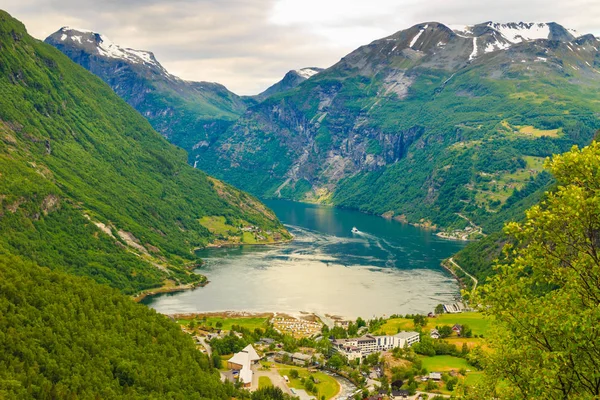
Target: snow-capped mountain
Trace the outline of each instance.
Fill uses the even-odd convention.
[[[52,40],[57,44],[61,42],[66,46],[70,45],[78,47],[98,56],[110,58],[136,64],[143,64],[159,68],[167,73],[165,69],[158,62],[152,52],[122,47],[113,42],[104,35],[88,30],[69,27],[65,26],[49,37],[47,41]]]
[[[155,129],[176,144],[184,146],[183,141],[189,140],[197,132],[205,140],[208,129],[218,131],[224,129],[247,108],[245,101],[219,83],[185,81],[170,74],[157,60],[152,52],[124,47],[113,42],[104,35],[89,30],[64,27],[48,37],[45,41],[59,49],[73,60],[98,76],[111,86],[113,90],[149,120]]]
[[[251,97],[260,102],[271,96],[296,87],[301,84],[301,83],[323,71],[323,68],[311,67],[301,68],[303,69],[292,70],[287,73],[282,80],[276,83],[261,93]]]

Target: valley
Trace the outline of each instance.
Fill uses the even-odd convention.
[[[238,399],[242,400],[443,398],[478,399],[598,398],[599,275],[600,79],[600,40],[556,23],[486,22],[463,27],[425,21],[358,47],[327,68],[296,66],[259,94],[240,96],[219,83],[184,80],[168,72],[152,52],[121,46],[100,33],[65,26],[41,41],[30,35],[22,23],[0,9],[0,398],[30,399],[97,398]]]
[[[521,214],[551,182],[541,168],[544,158],[590,142],[596,129],[600,128],[596,49],[600,44],[594,36],[579,34],[556,23],[538,24],[488,22],[462,28],[432,22],[419,24],[354,50],[328,69],[308,68],[290,71],[283,80],[259,96],[239,98],[226,94],[237,106],[225,105],[221,114],[202,111],[204,106],[168,107],[156,100],[177,97],[186,102],[189,97],[176,87],[196,85],[171,76],[154,58],[151,64],[107,53],[101,34],[63,28],[45,40],[103,79],[169,140],[187,150],[191,165],[262,198],[277,198],[333,205],[380,215],[439,230],[449,236],[475,239],[482,236],[465,233],[469,219],[487,235],[499,229],[503,222]],[[207,99],[212,95],[209,86],[198,83],[195,90]],[[128,74],[112,74],[117,65],[124,65]],[[87,43],[78,43],[77,37],[89,38]]]

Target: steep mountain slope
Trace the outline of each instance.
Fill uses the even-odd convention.
[[[190,337],[182,332],[178,326],[167,318],[111,289],[85,278],[76,277],[39,267],[33,263],[6,253],[0,244],[0,363],[0,398],[5,399],[177,399],[231,399],[234,387],[222,385],[217,371],[212,369],[206,357],[196,349]]]
[[[282,80],[269,87],[263,92],[255,96],[250,96],[254,99],[260,102],[264,101],[267,98],[276,94],[295,88],[303,82],[322,71],[322,68],[312,67],[308,67],[297,70],[292,70],[287,73]]]
[[[266,242],[289,237],[273,213],[255,199],[187,165],[185,153],[171,145],[150,127],[146,120],[116,95],[106,84],[53,48],[30,37],[23,26],[4,12],[0,12],[0,243],[9,253],[30,258],[40,265],[88,276],[128,293],[162,285],[167,278],[177,283],[195,283],[203,278],[187,271],[199,262],[192,250],[220,240]],[[241,226],[257,226],[250,238]],[[217,220],[229,231],[217,231],[213,226]]]
[[[213,144],[198,147],[194,154],[198,166],[258,195],[327,202],[416,223],[441,227],[464,227],[469,219],[480,226],[499,213],[509,212],[524,194],[537,191],[544,157],[567,150],[572,144],[587,144],[600,124],[600,41],[591,35],[575,37],[574,33],[557,24],[505,24],[485,23],[455,30],[439,23],[431,22],[420,24],[357,49],[338,63],[291,90],[271,97],[251,108]]]
[[[223,131],[246,110],[246,104],[241,98],[217,83],[184,81],[168,73],[155,58],[151,52],[121,47],[100,34],[85,30],[63,27],[44,41],[56,47],[73,60],[98,76],[110,85],[116,93],[147,118],[155,129],[173,143],[187,149],[201,140],[211,140],[212,134]]]

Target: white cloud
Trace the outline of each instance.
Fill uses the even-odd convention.
[[[328,67],[357,47],[424,21],[437,21],[449,24],[473,24],[490,20],[503,22],[507,21],[558,22],[579,32],[600,34],[600,2],[593,0],[574,0],[567,2],[556,0],[499,0],[492,2],[477,0],[430,0],[426,3],[416,0],[130,0],[3,0],[2,7],[24,22],[31,34],[41,39],[65,25],[91,29],[105,34],[117,43],[125,46],[153,51],[160,62],[172,73],[185,79],[215,81],[223,84],[238,94],[253,94],[259,92],[282,77],[288,70],[309,66]]]

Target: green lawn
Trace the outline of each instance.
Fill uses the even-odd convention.
[[[340,389],[340,386],[334,378],[324,373],[320,372],[309,373],[306,368],[287,366],[279,369],[280,376],[287,376],[290,380],[287,386],[297,389],[304,389],[304,386],[301,382],[300,378],[306,378],[311,375],[320,382],[316,385],[319,390],[318,396],[319,400],[323,395],[327,399],[331,399],[336,396]],[[297,370],[299,374],[299,379],[292,379],[289,372],[293,369]]]
[[[270,378],[266,376],[261,376],[260,375],[258,385],[259,383],[259,389],[270,386],[273,386],[273,384]]]
[[[222,235],[226,236],[237,233],[239,229],[226,223],[226,218],[222,216],[204,216],[199,220],[200,224],[209,230],[212,234]]]
[[[267,317],[237,317],[233,318],[215,317],[207,317],[205,323],[201,320],[197,319],[198,324],[216,327],[217,322],[222,322],[222,329],[227,330],[231,330],[232,325],[238,325],[246,328],[252,331],[257,328],[263,328],[267,325],[268,319]],[[182,325],[188,325],[191,321],[191,319],[181,319],[176,322]]]
[[[443,355],[445,356],[424,357],[420,357],[423,365],[428,371],[433,372],[440,372],[453,370],[457,370],[461,368],[467,369],[471,368],[465,359],[451,356]]]
[[[487,336],[490,323],[490,320],[481,313],[475,312],[466,312],[468,313],[452,314],[442,314],[434,318],[430,318],[427,327],[429,329],[439,325],[452,325],[456,324],[467,325],[471,328],[474,334]]]
[[[452,325],[456,324],[467,325],[471,328],[474,334],[484,334],[486,337],[489,327],[489,321],[482,313],[474,312],[467,312],[469,313],[451,314],[443,314],[439,315],[435,318],[428,318],[428,323],[425,327],[424,331],[427,332],[437,326],[446,325]],[[414,325],[412,319],[400,318],[396,318],[390,319],[377,331],[387,334],[396,334],[400,330],[414,330]]]

